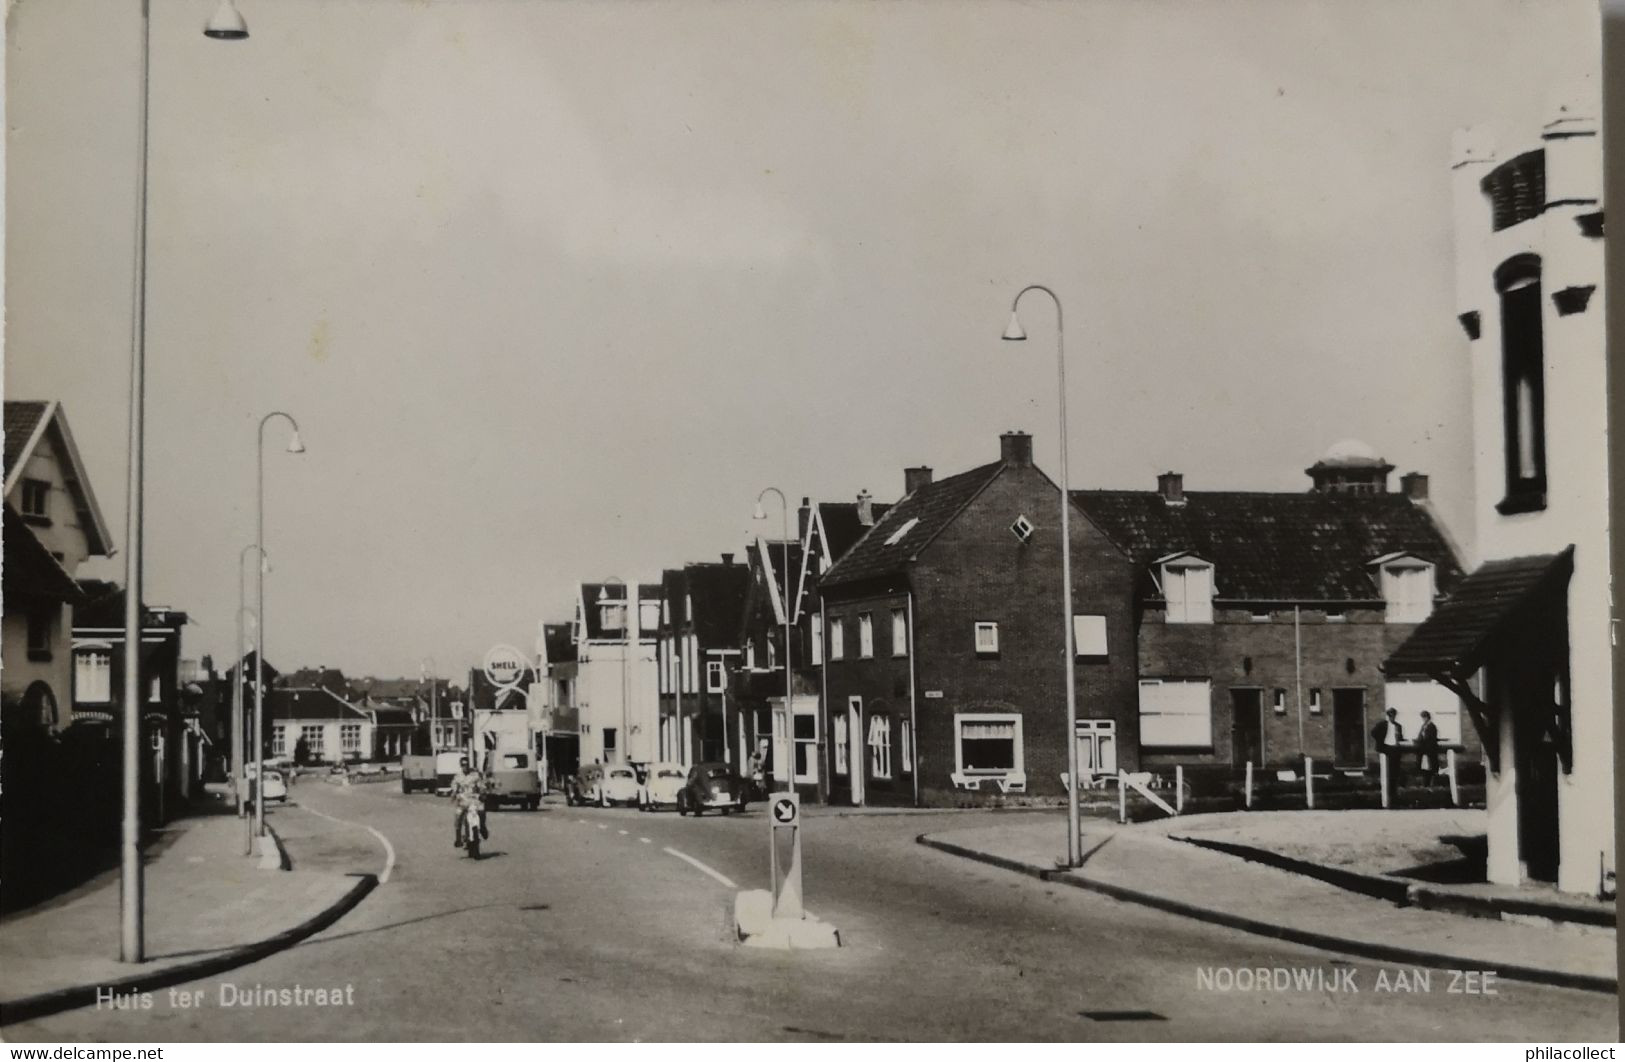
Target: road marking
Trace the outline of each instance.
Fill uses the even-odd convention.
[[[379,884],[388,884],[396,859],[396,853],[391,843],[386,836],[371,826],[337,818],[307,806],[301,805],[303,810],[342,825],[347,825],[364,829],[370,833],[383,845],[386,855],[385,866],[378,879]]]
[[[607,824],[599,823],[598,828],[602,830],[607,830]]]
[[[587,820],[579,818],[574,821],[579,824],[585,824]]]
[[[630,832],[624,829],[618,830],[619,835],[626,836]]]
[[[730,889],[736,889],[739,887],[733,881],[702,862],[684,853],[666,846],[663,851],[688,863],[719,882]]]
[[[639,839],[641,843],[647,844],[652,843],[650,839],[646,837],[640,837]]]

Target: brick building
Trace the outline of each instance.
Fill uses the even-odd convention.
[[[1067,765],[1064,657],[1069,648],[1061,622],[1060,488],[1033,464],[1031,437],[1022,432],[1001,436],[1000,460],[936,482],[924,466],[905,470],[905,493],[819,580],[824,648],[825,760],[830,801],[857,804],[943,804],[990,801],[1012,793],[1053,800],[1064,796]],[[1122,744],[1116,760],[1132,770],[1136,721],[1133,573],[1128,554],[1081,514],[1071,525],[1077,704],[1080,718]]]
[[[720,563],[693,563],[663,572],[660,594],[658,650],[659,726],[658,760],[689,764],[734,760],[730,746],[735,741],[737,706],[730,703],[728,677],[731,661],[738,661],[742,612],[751,578],[749,567],[735,561],[733,554],[722,554]]]
[[[809,666],[808,634],[798,609],[802,555],[800,542],[781,542],[758,538],[746,547],[745,561],[751,575],[741,610],[740,657],[725,658],[733,709],[730,751],[736,771],[746,773],[753,750],[763,750],[768,781],[776,788],[784,779],[787,766],[793,764],[794,784],[806,799],[821,798],[818,743],[819,732],[819,685],[816,668]],[[786,623],[789,619],[790,709],[786,711]]]
[[[1477,735],[1464,723],[1457,696],[1415,672],[1385,676],[1382,664],[1462,576],[1456,552],[1428,504],[1426,476],[1407,475],[1399,495],[1386,490],[1391,467],[1357,441],[1343,441],[1307,470],[1314,484],[1308,492],[1186,492],[1180,474],[1160,475],[1156,491],[1075,490],[1077,505],[1133,557],[1139,674],[1139,759],[1142,770],[1170,769],[1176,764],[1226,777],[1243,765],[1298,766],[1307,755],[1321,765],[1363,772],[1371,755],[1369,732],[1390,705],[1398,709],[1406,737],[1415,735],[1423,709],[1430,712],[1443,742],[1477,756]]]

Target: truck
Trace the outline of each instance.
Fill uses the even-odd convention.
[[[487,783],[486,805],[493,809],[509,804],[536,810],[540,805],[542,794],[535,758],[534,740],[529,715],[525,710],[479,710],[474,713],[473,737],[479,768]]]
[[[451,783],[458,771],[460,759],[465,753],[459,750],[444,750],[430,754],[405,755],[402,759],[401,787],[403,793],[411,793],[416,790],[430,790],[437,793],[449,792]]]

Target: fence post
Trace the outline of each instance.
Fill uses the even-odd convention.
[[[1456,752],[1453,748],[1447,750],[1447,768],[1449,780],[1450,792],[1452,806],[1460,807],[1460,801],[1457,774]]]
[[[1126,774],[1120,769],[1118,778],[1119,798],[1119,820],[1120,824],[1126,824],[1127,819]]]
[[[1390,786],[1389,757],[1379,750],[1379,773],[1381,793],[1381,807],[1385,809],[1390,808]]]
[[[1182,765],[1176,765],[1175,771],[1176,797],[1175,805],[1178,812],[1182,813],[1184,802],[1183,771]]]
[[[1305,776],[1306,808],[1311,809],[1315,808],[1314,793],[1314,762],[1312,757],[1305,756]]]
[[[1248,810],[1252,807],[1253,799],[1253,785],[1254,767],[1253,762],[1250,760],[1246,762],[1245,771],[1245,806]]]

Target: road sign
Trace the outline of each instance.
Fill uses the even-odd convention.
[[[775,794],[770,798],[769,815],[774,918],[803,919],[799,795],[793,792]]]

